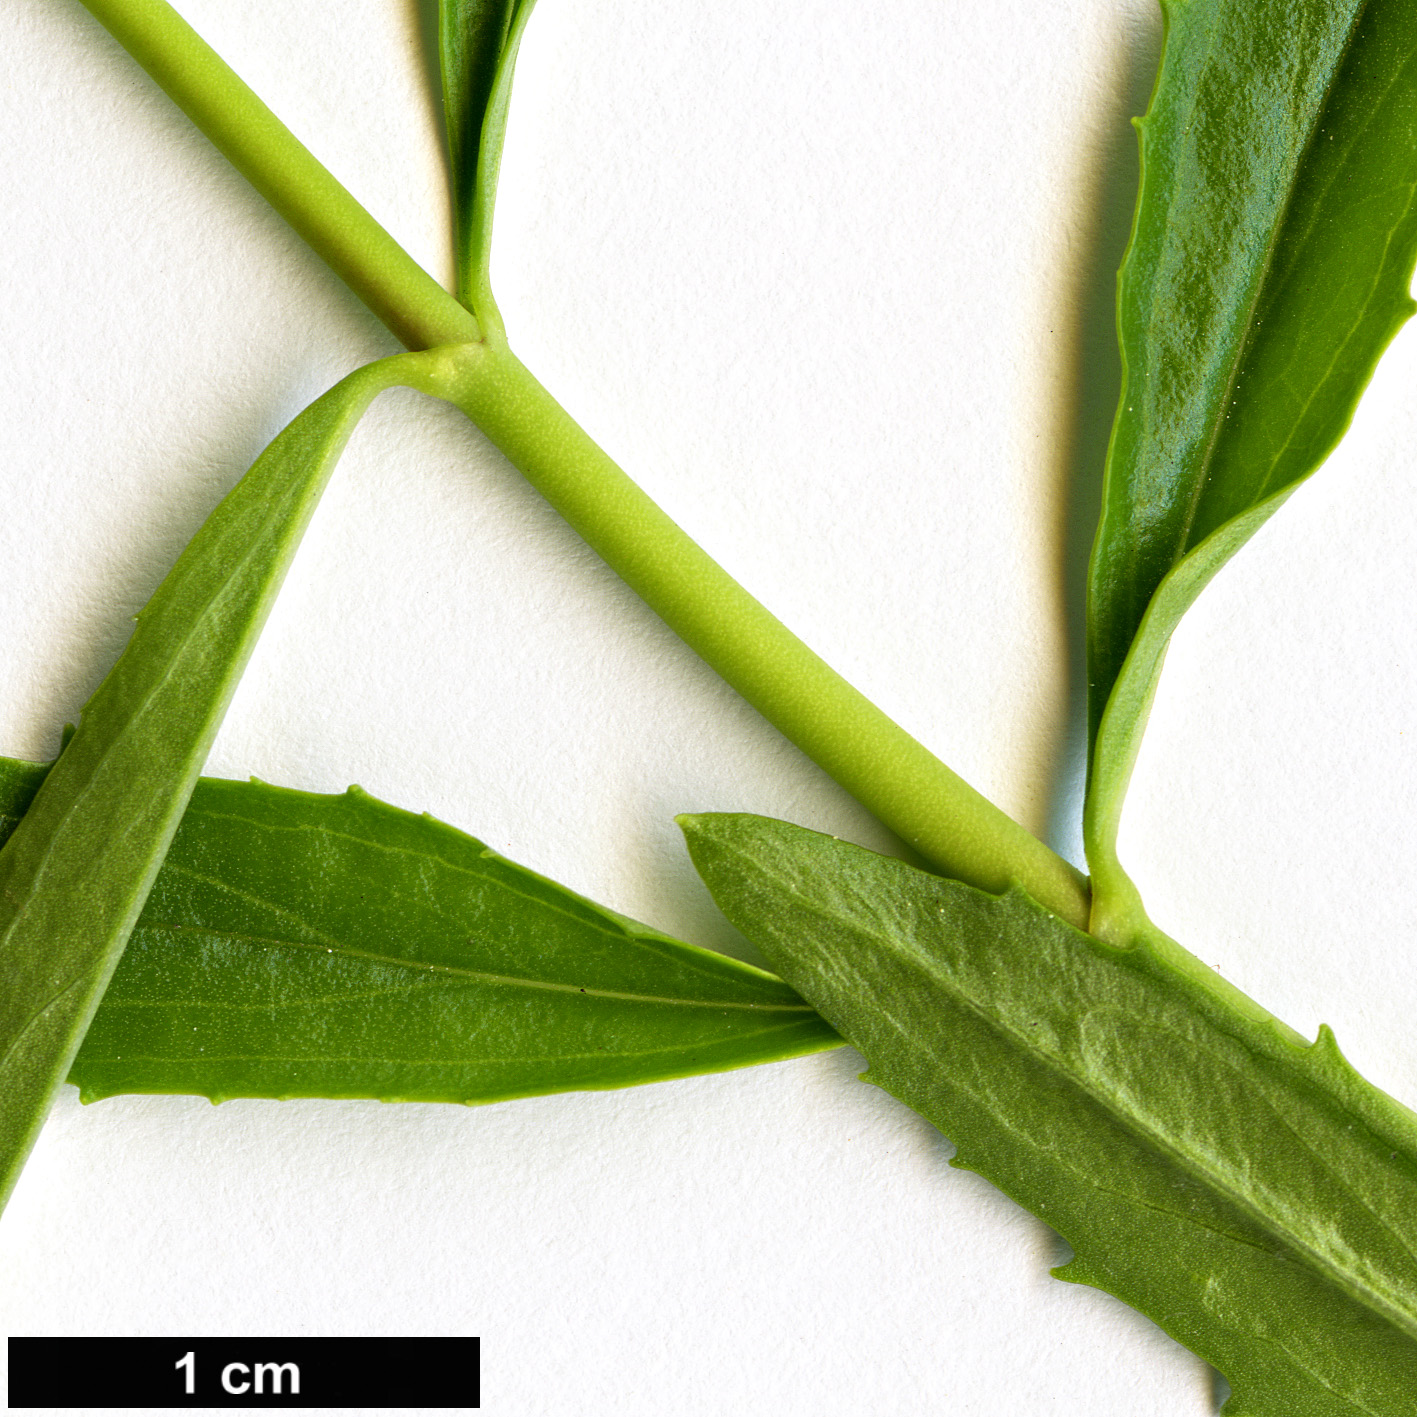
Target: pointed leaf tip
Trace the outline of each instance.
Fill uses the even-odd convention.
[[[637,925],[510,861],[427,814],[404,813],[355,787],[331,796],[203,778],[71,1073],[91,1100],[126,1092],[183,1092],[211,1098],[322,1096],[475,1103],[558,1091],[604,1089],[734,1068],[840,1046],[841,1039],[774,975]],[[35,787],[36,771],[0,760],[0,838],[15,825]]]

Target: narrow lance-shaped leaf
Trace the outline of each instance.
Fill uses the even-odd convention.
[[[1113,855],[1122,800],[1170,633],[1205,584],[1335,445],[1381,352],[1414,308],[1409,294],[1417,236],[1417,0],[1163,0],[1169,30],[1153,105],[1141,122],[1142,182],[1134,233],[1119,281],[1119,327],[1126,374],[1108,461],[1102,516],[1090,570],[1089,641],[1093,749],[1087,837],[1097,903],[1093,926],[1108,931],[1111,912],[1126,911],[1131,893]]]
[[[936,1123],[960,1148],[953,1164],[978,1171],[1055,1228],[1076,1251],[1059,1276],[1106,1289],[1142,1311],[1222,1371],[1234,1389],[1225,1411],[1240,1417],[1410,1417],[1417,1394],[1417,1118],[1359,1077],[1343,1060],[1327,1028],[1311,1046],[1255,1008],[1235,1009],[1175,970],[1147,945],[1124,951],[1082,934],[1017,891],[996,897],[797,827],[748,815],[681,818],[694,861],[718,903],[792,985],[870,1061],[868,1077]]]
[[[397,381],[425,382],[440,355],[402,355],[356,372],[296,417],[212,513],[144,608],[125,651],[85,707],[79,728],[0,854],[0,1204],[8,1196],[143,906],[229,701],[332,467],[360,415],[377,392]]]
[[[585,900],[437,821],[388,807],[356,789],[338,797],[313,795],[260,784],[200,779],[158,877],[69,1075],[87,1101],[124,1092],[195,1093],[211,1098],[319,1096],[482,1103],[554,1091],[619,1087],[781,1059],[840,1045],[840,1037],[780,980],[739,961],[674,940]],[[0,758],[0,842],[13,831],[49,768]]]
[[[535,0],[439,0],[439,54],[452,179],[455,246],[459,298],[476,314],[485,332],[501,333],[501,321],[492,296],[488,270],[494,204],[505,132],[512,74],[521,37]]]

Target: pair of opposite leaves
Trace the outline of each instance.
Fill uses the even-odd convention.
[[[1222,6],[1201,1],[1170,7],[1166,63],[1143,135],[1143,194],[1120,297],[1127,384],[1111,457],[1090,614],[1096,699],[1088,839],[1106,934],[1134,936],[1122,951],[1080,934],[1019,896],[995,899],[780,825],[729,817],[688,823],[693,855],[720,902],[792,982],[865,1051],[882,1080],[962,1142],[962,1156],[1060,1228],[1080,1255],[1068,1273],[1120,1293],[1221,1367],[1235,1386],[1234,1412],[1408,1411],[1417,1388],[1411,1223],[1416,1152],[1411,1117],[1350,1073],[1326,1037],[1309,1050],[1259,1012],[1225,995],[1149,936],[1112,851],[1121,795],[1170,629],[1204,582],[1334,442],[1378,353],[1405,314],[1414,240],[1412,200],[1413,5],[1402,3]],[[754,1007],[791,1008],[787,995],[757,996]],[[1158,1260],[1157,1230],[1171,1243]]]

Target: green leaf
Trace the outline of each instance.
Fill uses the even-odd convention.
[[[294,419],[212,513],[144,608],[127,647],[83,711],[80,726],[0,853],[0,1204],[7,1197],[69,1067],[147,896],[233,692],[333,465],[362,412],[380,390],[403,379],[421,385],[446,362],[440,352],[383,360],[351,375]]]
[[[776,1060],[840,1045],[841,1039],[780,980],[739,961],[683,943],[619,916],[509,861],[450,826],[382,804],[355,788],[340,796],[318,796],[260,784],[201,779],[69,1076],[87,1101],[126,1092],[196,1093],[210,1098],[320,1096],[479,1103],[556,1091],[619,1087]],[[0,758],[0,843],[14,831],[49,768]]]
[[[1119,325],[1125,374],[1091,569],[1089,641],[1093,758],[1087,848],[1102,922],[1128,892],[1115,864],[1114,845],[1121,804],[1171,631],[1205,584],[1329,452],[1344,431],[1381,352],[1414,309],[1408,290],[1417,253],[1417,0],[1163,0],[1168,28],[1164,60],[1151,109],[1141,122],[1142,183],[1132,241],[1119,280]]]
[[[694,862],[726,915],[870,1062],[868,1077],[939,1125],[960,1148],[953,1164],[978,1171],[1059,1231],[1077,1255],[1059,1275],[1108,1290],[1142,1311],[1225,1373],[1235,1393],[1225,1410],[1237,1417],[1303,1417],[1360,1413],[1410,1417],[1417,1392],[1417,1119],[1350,1069],[1326,1028],[1310,1046],[1256,1010],[1236,1010],[1172,967],[1148,945],[1118,950],[1074,929],[1017,890],[996,897],[800,828],[744,814],[681,818]]]
[[[488,270],[494,205],[516,52],[535,0],[439,0],[439,46],[445,117],[452,175],[458,296],[476,314],[485,331],[501,332],[502,326],[491,292]]]

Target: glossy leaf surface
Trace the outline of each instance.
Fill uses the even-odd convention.
[[[197,1093],[211,1098],[317,1096],[476,1103],[554,1091],[617,1087],[770,1061],[839,1045],[840,1038],[781,981],[750,966],[637,925],[517,865],[448,825],[387,806],[359,791],[323,797],[259,784],[202,779],[70,1074],[86,1101],[125,1092]],[[14,830],[48,768],[0,758],[0,841]]]
[[[1212,576],[1336,444],[1381,352],[1414,308],[1409,294],[1417,237],[1417,0],[1167,0],[1165,57],[1151,109],[1141,122],[1142,183],[1133,237],[1118,285],[1124,385],[1109,455],[1102,516],[1090,571],[1089,646],[1094,753],[1088,854],[1104,892],[1119,807],[1169,637],[1180,616]]]
[[[71,1062],[146,899],[232,694],[326,481],[354,425],[375,394],[432,356],[407,355],[359,370],[309,407],[284,430],[208,518],[144,608],[128,645],[83,711],[80,726],[0,853],[0,1200],[8,1194]]]
[[[453,189],[454,226],[459,295],[475,312],[486,329],[489,324],[501,330],[488,278],[493,207],[505,132],[512,74],[521,35],[536,0],[439,0],[439,53]]]
[[[1412,1413],[1417,1378],[1417,1117],[1363,1081],[1343,1060],[1328,1030],[1308,1046],[1259,1013],[1232,1010],[1148,949],[1118,950],[1075,930],[1016,891],[996,897],[785,823],[740,814],[681,818],[695,863],[724,912],[871,1063],[867,1077],[927,1116],[959,1146],[954,1164],[978,1171],[1059,1231],[1077,1254],[1059,1275],[1108,1290],[1147,1314],[1226,1374],[1234,1390],[1226,1412],[1261,1417]]]

